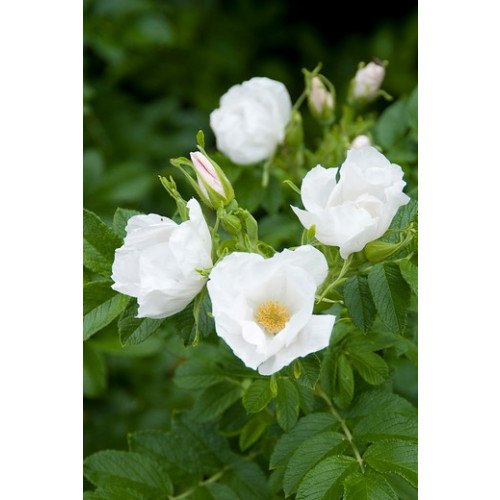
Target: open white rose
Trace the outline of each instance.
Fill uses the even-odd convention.
[[[399,165],[393,164],[382,154],[373,147],[365,147],[358,150],[349,150],[340,170],[340,181],[336,182],[337,168],[325,168],[319,165],[309,171],[302,181],[301,194],[305,210],[292,207],[304,227],[308,229],[314,224],[316,228],[316,238],[323,244],[340,247],[340,255],[345,259],[353,252],[361,251],[367,243],[382,236],[388,228],[399,207],[406,204],[410,198],[402,192],[406,183],[402,180],[403,172]]]
[[[286,127],[290,119],[291,109],[291,99],[285,86],[280,82],[264,77],[255,77],[249,80],[230,88],[220,99],[220,107],[212,112],[210,116],[210,124],[216,137],[217,148],[235,163],[241,165],[249,165],[266,159],[272,156],[276,148],[284,139]]]
[[[263,375],[273,374],[296,359],[322,349],[328,345],[335,317],[331,315],[313,315],[313,310],[316,290],[326,277],[328,269],[324,254],[307,244],[293,251],[285,250],[266,260],[258,254],[236,252],[227,256],[214,267],[210,275],[207,287],[211,299],[217,334],[225,341],[246,366],[257,370]]]
[[[137,317],[162,318],[172,315],[183,310],[200,291],[206,282],[196,270],[212,267],[211,253],[212,243],[210,234],[197,199],[191,199],[187,204],[190,219],[179,224],[166,217],[154,214],[133,216],[129,220],[126,227],[127,234],[123,246],[116,250],[111,277],[115,283],[112,288],[124,294],[137,298],[139,306]]]

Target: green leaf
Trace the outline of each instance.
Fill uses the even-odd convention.
[[[407,102],[407,117],[408,123],[416,135],[418,132],[418,87],[415,88],[410,95]]]
[[[343,435],[339,433],[331,431],[326,431],[317,434],[306,440],[299,446],[290,459],[287,465],[283,481],[283,489],[287,497],[296,492],[299,484],[302,480],[306,473],[328,454],[331,454],[334,449],[339,445],[344,443],[345,439]]]
[[[83,264],[90,270],[107,278],[111,277],[111,269],[114,258],[115,249],[121,246],[122,240],[94,213],[84,209],[83,214]]]
[[[183,340],[185,346],[191,345],[195,338],[196,332],[196,328],[194,314],[194,304],[192,301],[184,310],[178,313],[172,317],[175,326],[178,334]]]
[[[196,320],[196,325],[201,338],[207,338],[215,329],[215,323],[211,314],[212,312],[212,307],[211,300],[206,288],[205,286],[200,293],[195,299],[194,306],[194,312]]]
[[[382,357],[377,354],[370,351],[349,351],[348,355],[351,362],[354,367],[365,381],[372,385],[378,385],[384,382],[389,377],[389,367]]]
[[[200,422],[205,422],[214,419],[220,415],[236,401],[241,397],[242,390],[241,387],[225,382],[221,382],[211,387],[196,399],[193,409],[193,415],[196,420]]]
[[[277,422],[284,431],[287,432],[296,424],[299,413],[299,394],[294,384],[288,379],[279,378],[277,383],[278,385],[278,394],[276,400],[276,414]]]
[[[345,354],[341,353],[337,358],[336,369],[336,377],[335,379],[336,383],[333,398],[336,403],[342,408],[346,408],[352,401],[354,394],[354,376],[351,365],[348,360]]]
[[[407,309],[409,305],[410,294],[410,290],[406,282],[405,282],[397,265],[393,263],[386,263],[373,266],[368,275],[368,282],[374,301],[376,307],[384,324],[392,331],[401,334],[405,331],[406,323]]]
[[[297,381],[301,384],[308,386],[306,387],[314,388],[319,379],[320,373],[321,364],[319,359],[317,355],[313,354],[304,358],[300,358],[296,360],[300,367],[300,375]]]
[[[149,431],[140,431],[129,435],[129,446],[131,451],[147,455],[168,465],[174,465],[190,474],[194,474],[200,477],[218,472],[224,464],[230,462],[233,456],[226,439],[219,435],[212,424],[199,424],[195,422],[186,414],[178,414],[173,419],[171,432]]]
[[[418,209],[418,204],[416,200],[412,199],[405,205],[401,206],[398,210],[391,223],[389,229],[404,229],[408,227],[412,221],[414,221],[417,215]],[[399,237],[397,233],[391,233],[382,239],[395,243],[398,241]]]
[[[418,296],[418,268],[408,260],[404,260],[399,263],[400,270],[403,277],[410,287],[414,293]]]
[[[356,423],[352,431],[356,439],[367,441],[377,441],[389,439],[394,439],[416,441],[418,437],[418,429],[417,418],[415,414],[407,414],[403,415],[395,413],[383,412],[373,414],[365,417]]]
[[[95,453],[84,460],[84,473],[87,479],[95,485],[104,489],[110,486],[115,486],[125,488],[131,488],[150,497],[156,495],[157,499],[173,493],[173,485],[164,468],[156,461],[149,457],[136,453],[121,451],[108,450]]]
[[[122,238],[125,238],[126,234],[126,226],[129,219],[133,216],[137,215],[141,215],[141,212],[134,210],[129,209],[117,208],[114,215],[113,220],[113,228],[114,232]]]
[[[266,477],[255,462],[247,461],[240,461],[233,464],[227,474],[225,474],[223,479],[224,483],[230,486],[238,496],[238,500],[260,500],[270,498]]]
[[[135,489],[118,487],[116,486],[109,486],[105,488],[99,488],[92,492],[84,492],[83,500],[147,500],[152,497],[144,495]]]
[[[344,298],[348,311],[356,326],[365,332],[369,330],[372,325],[375,318],[376,311],[368,284],[367,277],[362,275],[355,275],[348,279],[344,287]]]
[[[165,320],[166,319],[137,318],[138,306],[136,301],[131,301],[128,306],[122,314],[118,321],[118,328],[120,341],[123,346],[128,345],[135,345],[143,342],[158,329]]]
[[[371,471],[368,471],[364,474],[355,472],[347,477],[344,482],[344,486],[345,490],[343,500],[398,500],[398,496],[388,481],[381,475]]]
[[[243,428],[239,438],[239,445],[241,450],[244,451],[252,445],[260,438],[270,425],[272,421],[271,416],[267,413],[261,413],[256,415],[248,422],[247,422]]]
[[[205,490],[209,496],[201,497],[208,500],[239,500],[235,492],[228,486],[224,484],[215,483],[211,483],[204,486],[202,490]],[[194,500],[197,499],[193,496]]]
[[[357,462],[354,458],[346,456],[332,456],[324,459],[306,474],[298,489],[296,499],[299,500],[318,500],[339,498],[342,491],[342,481],[344,477],[355,470],[357,466]]]
[[[114,283],[110,280],[103,281],[99,281],[87,283],[83,288],[83,297],[84,301],[83,308],[83,340],[86,340],[113,321],[125,308],[130,298],[115,291],[110,286]]]
[[[385,149],[389,149],[399,140],[404,136],[407,130],[406,121],[406,110],[407,104],[405,100],[398,100],[385,109],[372,131],[375,138],[375,142]]]
[[[408,414],[413,408],[410,402],[398,395],[390,392],[382,388],[365,392],[360,395],[349,410],[347,414],[348,418],[354,418],[362,416],[371,415],[374,413],[383,411],[393,413]]]
[[[107,385],[107,370],[102,356],[98,351],[88,344],[83,344],[83,394],[87,397],[97,397],[103,394]]]
[[[329,413],[314,413],[304,417],[299,420],[294,428],[290,432],[283,435],[277,443],[270,458],[270,468],[272,469],[281,466],[285,466],[288,462],[291,456],[300,445],[307,439],[327,429],[332,429],[338,426],[337,420]]]
[[[182,363],[177,369],[175,373],[174,382],[180,387],[184,389],[198,389],[210,387],[225,380],[225,376],[222,370],[214,364],[198,360],[193,360]]]
[[[417,487],[417,463],[418,459],[417,446],[415,443],[404,441],[388,440],[378,442],[370,446],[364,454],[363,458],[368,464],[376,470],[383,473],[387,473],[391,472],[399,475],[413,486]]]
[[[272,396],[269,379],[263,380],[257,379],[249,386],[243,395],[242,403],[248,413],[257,413],[267,407],[271,400]]]

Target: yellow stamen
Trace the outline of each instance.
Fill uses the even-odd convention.
[[[259,325],[263,327],[268,333],[275,334],[283,329],[290,318],[289,312],[287,308],[276,301],[269,301],[259,306],[259,307],[255,315],[255,318]]]

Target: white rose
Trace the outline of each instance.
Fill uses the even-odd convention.
[[[285,86],[280,82],[264,77],[255,77],[231,88],[220,98],[220,107],[212,112],[210,116],[210,124],[216,137],[217,148],[227,156],[235,163],[241,165],[249,165],[266,159],[272,156],[277,146],[284,140],[286,127],[290,119],[291,109],[291,99]]]
[[[302,201],[306,210],[292,207],[304,227],[308,229],[314,224],[316,228],[316,238],[323,244],[340,247],[340,255],[345,259],[353,252],[361,251],[367,243],[382,236],[388,228],[399,207],[406,204],[410,198],[402,192],[406,183],[402,180],[403,172],[399,165],[391,164],[387,158],[373,147],[366,147],[361,149],[348,151],[347,157],[340,170],[340,181],[336,181],[337,168],[326,169],[319,165],[309,171],[302,182],[301,193]]]
[[[191,302],[204,286],[205,280],[196,270],[212,267],[211,253],[212,243],[210,234],[197,199],[191,199],[187,204],[190,219],[179,224],[166,217],[154,214],[133,216],[129,220],[126,227],[127,234],[123,246],[116,250],[111,277],[115,283],[112,288],[124,294],[137,298],[139,306],[138,317],[163,318],[181,311]]]
[[[372,100],[374,99],[385,77],[385,67],[374,62],[370,62],[365,66],[357,71],[354,79],[353,92],[354,97],[359,99]]]
[[[331,315],[313,315],[313,310],[316,290],[326,277],[328,269],[324,254],[307,244],[293,251],[285,250],[266,260],[258,254],[235,252],[225,257],[212,269],[207,287],[211,299],[217,334],[225,341],[246,366],[257,370],[263,375],[271,375],[298,358],[320,350],[328,346],[335,317]]]

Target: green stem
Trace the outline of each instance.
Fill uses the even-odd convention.
[[[317,302],[319,303],[320,302],[325,298],[329,291],[342,282],[343,277],[347,271],[351,262],[351,259],[352,253],[344,262],[340,272],[336,279],[329,285],[326,288],[321,294]]]
[[[230,465],[226,466],[217,473],[212,476],[204,481],[200,481],[196,486],[176,496],[168,496],[169,500],[180,500],[188,497],[192,495],[197,488],[202,487],[208,484],[215,482],[221,478],[230,467]]]
[[[327,404],[331,413],[338,420],[355,456],[357,462],[358,462],[361,471],[364,475],[365,470],[363,460],[359,451],[355,443],[354,443],[352,434],[347,426],[345,421],[338,412],[331,401],[327,394],[317,385],[316,390],[317,395],[323,399]]]

